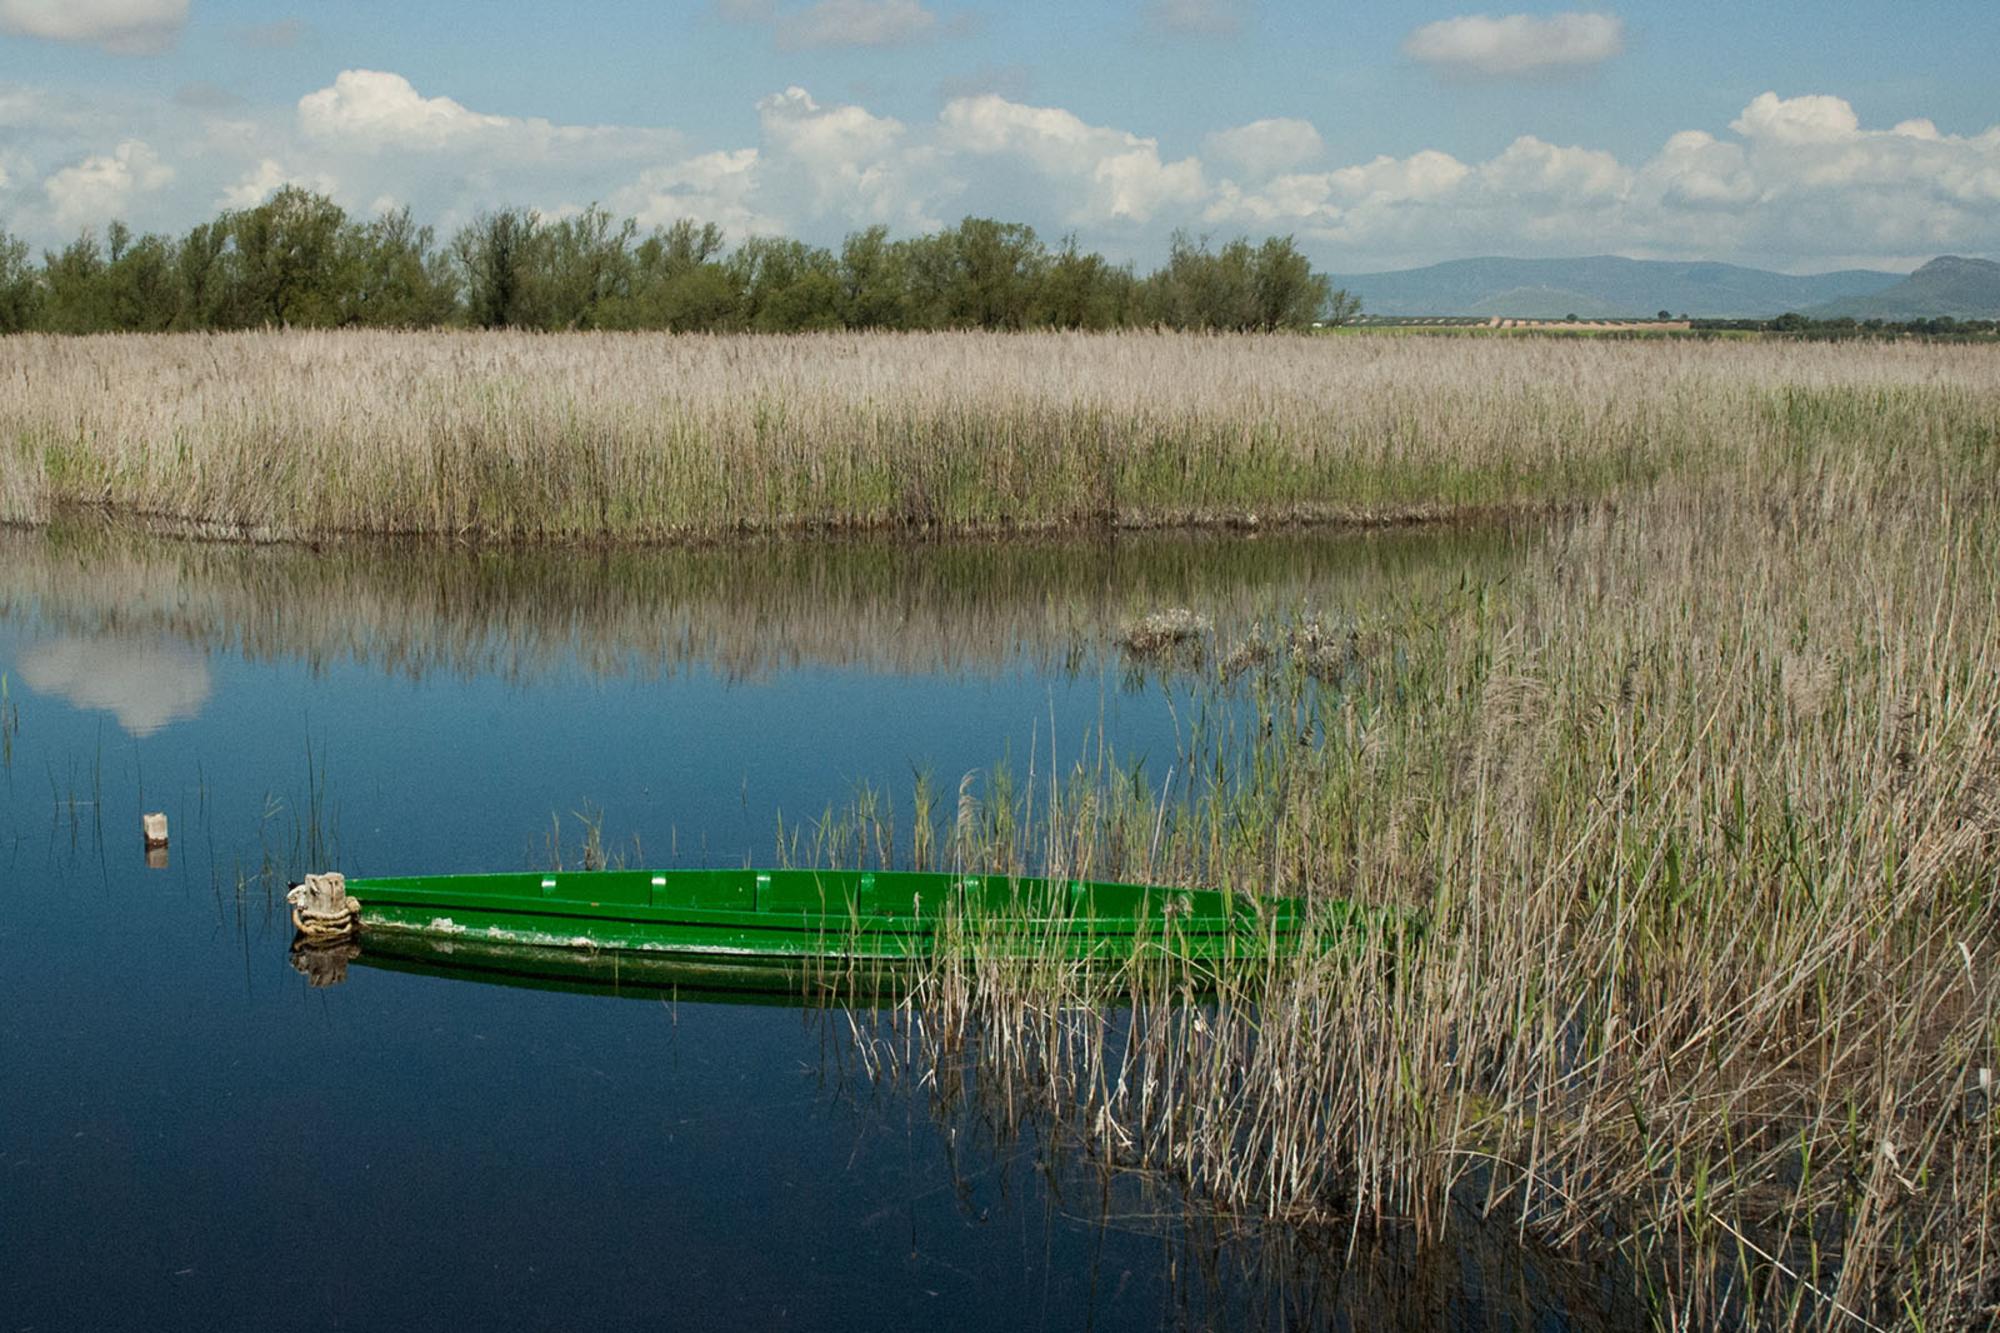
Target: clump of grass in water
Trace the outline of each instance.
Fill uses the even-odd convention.
[[[603,839],[603,808],[586,798],[572,814],[582,827],[582,836],[576,852],[576,867],[585,871],[623,868],[626,863],[626,852],[608,852]],[[540,859],[530,856],[529,861],[555,871],[565,870],[565,843],[560,815],[552,811],[549,830],[544,836],[544,851]],[[643,863],[643,848],[636,833],[633,837],[632,854]]]
[[[911,1058],[937,1083],[965,1061],[1011,1105],[1034,1108],[1113,1160],[1170,1173],[1217,1208],[1320,1228],[1402,1227],[1439,1244],[1457,1207],[1508,1221],[1547,1245],[1621,1250],[1663,1324],[1968,1326],[1993,1317],[2000,1258],[2000,1121],[1986,1103],[2000,1045],[2000,496],[1949,458],[1914,450],[1904,459],[1813,456],[1752,494],[1695,483],[1566,526],[1540,571],[1427,592],[1381,633],[1396,650],[1357,653],[1331,685],[1296,656],[1261,667],[1257,723],[1177,756],[1198,782],[1164,794],[1110,767],[1075,770],[1014,789],[1012,817],[962,820],[961,865],[1286,892],[1417,910],[1426,928],[1305,956],[1239,987],[1142,993],[1122,1019],[1070,971],[944,957],[918,990],[922,1037]]]
[[[1116,642],[1127,653],[1138,658],[1161,658],[1177,656],[1199,656],[1204,642],[1213,632],[1212,620],[1182,607],[1175,607],[1148,614],[1129,623],[1120,631]]]
[[[1254,671],[1299,670],[1323,683],[1339,682],[1356,669],[1365,653],[1380,647],[1371,636],[1364,636],[1358,628],[1337,629],[1329,626],[1316,614],[1304,613],[1285,626],[1282,634],[1274,639],[1261,624],[1255,624],[1225,651],[1220,651],[1219,672],[1224,680],[1232,680]]]

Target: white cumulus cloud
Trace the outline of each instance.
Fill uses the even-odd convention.
[[[1807,95],[1786,99],[1768,91],[1757,96],[1732,123],[1730,127],[1749,140],[1781,144],[1803,144],[1837,142],[1854,137],[1859,129],[1858,117],[1849,103],[1838,97],[1823,95]]]
[[[136,194],[159,189],[174,177],[172,168],[162,163],[157,153],[143,141],[135,139],[123,141],[110,153],[91,155],[79,163],[56,171],[45,181],[43,187],[59,226],[99,226],[124,212]]]
[[[1688,130],[1671,135],[1662,149],[1641,171],[1647,187],[1666,207],[1695,211],[1727,211],[1740,209],[1756,200],[1760,187],[1749,167],[1747,154],[1741,145],[1723,142],[1703,130]]]
[[[306,133],[316,138],[345,141],[370,147],[441,149],[479,135],[512,127],[516,122],[507,117],[473,112],[447,96],[424,97],[401,74],[352,68],[339,73],[332,85],[303,96],[298,103],[299,120]]]
[[[1631,174],[1611,152],[1551,144],[1532,135],[1520,137],[1480,169],[1485,185],[1505,195],[1518,198],[1541,197],[1574,200],[1600,200],[1621,196],[1630,186]]]
[[[0,0],[0,29],[12,34],[56,41],[95,45],[113,53],[132,55],[156,54],[171,48],[186,22],[189,0]]]
[[[1564,255],[1603,253],[1721,259],[1797,270],[1867,262],[1904,267],[1934,253],[2000,254],[2000,126],[1972,133],[1918,116],[1913,106],[1874,128],[1837,95],[1761,93],[1733,116],[1665,136],[1652,153],[1617,155],[1595,144],[1519,135],[1496,152],[1463,159],[1439,148],[1338,160],[1309,122],[1279,116],[1216,129],[1193,156],[1170,153],[1141,126],[1097,123],[1065,108],[989,93],[951,98],[934,116],[905,118],[791,87],[760,100],[748,134],[692,146],[669,126],[574,126],[467,105],[395,74],[351,69],[288,108],[186,106],[165,93],[108,92],[86,102],[44,87],[0,84],[0,162],[6,230],[44,246],[115,217],[176,232],[224,207],[250,207],[287,182],[322,191],[359,216],[384,197],[403,202],[445,236],[483,210],[513,204],[561,217],[595,200],[649,228],[684,218],[721,224],[733,238],[780,233],[823,244],[877,222],[904,236],[971,214],[1029,223],[1051,240],[1073,230],[1082,245],[1146,265],[1157,261],[1176,227],[1217,236],[1294,234],[1319,266],[1349,273],[1473,254]]]
[[[1324,153],[1324,143],[1318,131],[1310,122],[1292,118],[1265,118],[1234,128],[1209,134],[1203,143],[1209,155],[1236,166],[1253,178],[1261,178],[1306,164]]]
[[[794,86],[758,102],[761,129],[778,174],[805,184],[807,197],[802,201],[813,216],[837,217],[851,222],[929,225],[923,206],[928,187],[919,175],[930,154],[907,144],[909,133],[902,121],[874,114],[857,105],[820,106],[805,89]]]
[[[1164,212],[1184,211],[1196,207],[1206,191],[1200,161],[1193,156],[1169,163],[1162,159],[1157,141],[1112,128],[1091,125],[1064,108],[1025,106],[991,94],[948,102],[940,116],[939,145],[947,151],[975,158],[1008,159],[1030,168],[1038,179],[1048,203],[1061,208],[1065,222],[1088,225],[1122,221],[1143,223]]]
[[[1382,154],[1368,163],[1338,169],[1326,175],[1330,195],[1351,203],[1390,203],[1431,201],[1447,196],[1471,175],[1471,169],[1449,154],[1436,150],[1423,150],[1401,160]]]
[[[341,72],[329,86],[303,96],[297,104],[297,125],[308,139],[337,152],[403,156],[415,153],[446,156],[467,167],[514,169],[552,164],[579,167],[601,166],[606,161],[653,158],[678,149],[681,137],[670,130],[641,127],[561,125],[539,117],[518,117],[474,111],[448,96],[421,94],[404,75],[351,68]]]
[[[1573,12],[1541,17],[1519,14],[1497,17],[1482,15],[1461,16],[1429,23],[1413,31],[1402,46],[1406,55],[1444,71],[1499,77],[1530,75],[1594,66],[1623,52],[1625,27],[1618,17],[1599,13]]]
[[[1349,251],[1380,267],[1480,252],[1555,255],[1610,251],[1805,266],[1873,253],[1891,258],[1952,251],[1980,253],[2000,248],[2000,126],[1969,137],[1945,134],[1928,121],[1905,121],[1888,130],[1866,130],[1845,100],[1820,94],[1786,98],[1768,92],[1755,98],[1731,124],[1734,140],[1696,129],[1673,133],[1654,156],[1634,166],[1603,150],[1522,136],[1486,162],[1466,163],[1434,150],[1315,173],[1283,174],[1253,190],[1225,181],[1204,214],[1211,223],[1258,229],[1295,229],[1304,240]]]
[[[635,181],[613,193],[607,203],[616,211],[634,217],[642,228],[664,227],[682,219],[716,224],[737,242],[749,236],[785,234],[787,227],[781,219],[759,211],[756,200],[761,184],[761,155],[756,147],[707,153],[643,171]]]
[[[275,159],[265,158],[225,189],[218,200],[218,205],[224,209],[239,210],[255,208],[287,184],[331,196],[340,188],[336,179],[322,172],[290,172]]]

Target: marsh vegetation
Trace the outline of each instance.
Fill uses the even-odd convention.
[[[907,586],[905,619],[857,621],[863,633],[946,661],[966,643],[1098,644],[1178,689],[1172,763],[1129,764],[1109,745],[1045,746],[969,778],[925,775],[904,807],[875,792],[779,841],[781,859],[944,865],[1274,891],[1389,910],[1424,923],[1196,1002],[1168,991],[1111,1014],[1066,970],[956,962],[926,978],[893,1041],[860,1033],[879,1076],[947,1090],[962,1076],[1108,1161],[1170,1179],[1216,1213],[1367,1245],[1444,1245],[1468,1216],[1558,1251],[1611,1256],[1661,1326],[1974,1327],[2000,1304],[2000,930],[2000,360],[1983,347],[956,334],[786,339],[242,334],[210,339],[10,339],[0,436],[0,514],[33,523],[104,507],[203,533],[306,539],[326,549],[193,547],[186,570],[238,562],[255,577],[146,612],[175,633],[226,635],[281,606],[319,652],[438,667],[497,660],[475,605],[531,646],[585,642],[668,665],[699,639],[769,662],[760,626],[786,625],[814,656],[854,636],[825,610]],[[1377,576],[1286,584],[1281,572],[1154,578],[1113,598],[1072,595],[1017,551],[981,593],[928,573],[960,548],[888,544],[841,576],[775,542],[644,553],[620,544],[804,531],[1009,532],[1235,524],[1281,553],[1295,521],[1455,519],[1510,515],[1504,558],[1382,567]],[[534,551],[429,546],[415,577],[373,568],[341,537],[366,532],[602,545],[604,575],[495,576]],[[14,579],[14,595],[83,619],[120,614],[67,584],[59,561]],[[135,588],[153,584],[160,557],[112,543],[94,549]],[[662,634],[656,605],[698,610]]]
[[[1256,723],[1192,741],[1165,787],[1096,762],[1011,789],[955,826],[967,862],[1344,898],[1416,912],[1427,928],[1352,956],[1337,951],[1205,1009],[1143,1004],[1121,1031],[1059,972],[947,968],[924,997],[940,1060],[976,1047],[1018,1094],[1112,1157],[1172,1172],[1228,1210],[1347,1232],[1402,1226],[1437,1240],[1462,1204],[1557,1246],[1623,1253],[1657,1322],[1673,1326],[1956,1327],[1991,1317],[2000,1267],[2000,1121],[1992,1106],[2000,1022],[1995,940],[2000,864],[2000,532],[1989,458],[1963,440],[1809,453],[1753,491],[1698,483],[1574,521],[1532,573],[1418,594],[1366,616],[1350,668],[1331,677],[1281,656],[1258,668]]]
[[[2000,360],[1974,347],[1649,345],[1064,334],[825,335],[800,338],[251,333],[213,337],[10,338],[0,344],[0,521],[43,522],[75,506],[105,507],[204,535],[310,539],[354,532],[562,542],[674,541],[755,532],[884,530],[915,533],[1413,520],[1629,498],[1666,479],[1697,476],[1758,490],[1776,473],[1923,442],[1949,456],[1991,450]]]

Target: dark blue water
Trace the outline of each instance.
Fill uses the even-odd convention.
[[[872,1079],[855,1040],[887,1019],[797,1008],[565,993],[385,971],[358,960],[338,985],[314,987],[291,966],[282,879],[310,867],[365,873],[507,869],[580,856],[587,826],[634,865],[770,863],[784,827],[804,856],[824,818],[871,789],[906,829],[916,773],[930,773],[949,804],[964,773],[1068,765],[1111,745],[1122,765],[1166,770],[1197,707],[1187,684],[1135,667],[1110,641],[1121,616],[1184,603],[1228,626],[1293,605],[1361,604],[1423,571],[1500,558],[1492,548],[1404,537],[969,548],[842,547],[554,556],[173,546],[91,529],[0,538],[0,1324],[0,1328],[1019,1328],[1567,1326],[1545,1272],[1503,1246],[1421,1261],[1245,1232],[1186,1208],[1169,1184],[1104,1169],[1070,1146],[907,1078]],[[175,833],[164,867],[146,865],[138,816],[165,810]]]

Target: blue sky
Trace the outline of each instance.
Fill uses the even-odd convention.
[[[1939,252],[2000,254],[2000,14],[1989,0],[1928,0],[1924,5],[1689,2],[1484,12],[1450,3],[1349,5],[1251,0],[1145,0],[1077,6],[1030,0],[691,0],[683,4],[575,3],[558,10],[437,0],[285,9],[215,0],[0,0],[0,227],[47,245],[118,215],[143,228],[175,230],[292,181],[327,191],[356,214],[404,204],[447,231],[485,207],[514,202],[555,214],[597,201],[650,225],[685,216],[825,242],[877,221],[906,233],[975,213],[1002,216],[1149,264],[1173,234],[1294,234],[1324,268],[1347,273],[1484,253],[1719,258],[1804,272],[1854,264],[1905,269]]]

